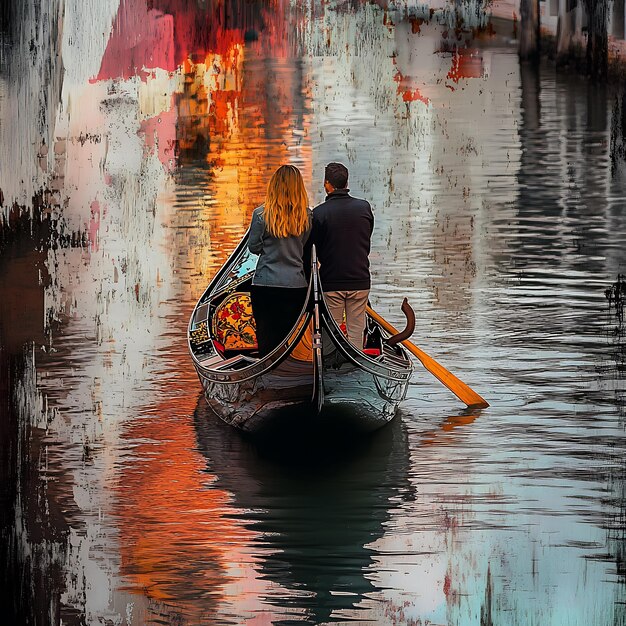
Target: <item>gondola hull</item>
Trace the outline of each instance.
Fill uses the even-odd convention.
[[[292,416],[294,420],[307,420],[313,426],[330,424],[365,431],[375,430],[392,419],[406,392],[406,382],[374,374],[364,370],[359,366],[344,360],[340,364],[336,358],[328,358],[324,364],[323,379],[324,401],[319,413],[313,401],[314,390],[312,365],[289,357],[269,372],[241,382],[216,382],[198,372],[208,404],[219,417],[233,426],[246,431],[255,432],[285,420]]]
[[[228,358],[214,349],[210,335],[212,303],[249,283],[252,264],[245,239],[209,286],[192,314],[188,333],[191,355],[209,406],[222,420],[243,431],[256,432],[293,421],[317,428],[329,426],[364,431],[376,430],[393,419],[399,404],[405,397],[412,369],[409,357],[400,346],[390,347],[381,342],[380,354],[374,356],[365,354],[350,343],[332,318],[325,304],[317,271],[317,264],[313,263],[308,293],[300,318],[289,336],[269,355],[259,358],[251,354],[236,354]],[[194,334],[204,324],[207,330],[202,341],[194,340]],[[233,272],[232,267],[245,269]],[[227,280],[233,275],[232,286]]]

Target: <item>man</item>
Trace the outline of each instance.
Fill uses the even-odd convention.
[[[365,313],[371,283],[369,265],[370,243],[374,220],[370,205],[367,201],[350,196],[348,187],[348,170],[343,164],[332,162],[325,167],[324,187],[328,195],[325,201],[314,209],[311,239],[316,246],[318,260],[320,264],[320,278],[326,302],[337,324],[342,324],[345,312],[347,335],[351,343],[362,350],[365,325]]]

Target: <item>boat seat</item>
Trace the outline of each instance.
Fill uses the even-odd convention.
[[[258,346],[256,334],[256,326],[252,311],[250,294],[246,292],[234,292],[226,297],[216,308],[212,317],[212,335],[217,348],[222,348],[221,352],[228,351],[246,352],[257,350]]]

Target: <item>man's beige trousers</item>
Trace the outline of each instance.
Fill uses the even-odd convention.
[[[369,290],[357,290],[353,291],[332,291],[324,292],[324,297],[331,314],[339,326],[344,322],[344,310],[345,312],[345,320],[348,338],[351,343],[360,349],[363,349],[363,340],[365,325],[365,312],[368,300]]]

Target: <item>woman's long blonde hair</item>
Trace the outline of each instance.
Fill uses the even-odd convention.
[[[299,236],[305,232],[309,226],[308,197],[300,171],[294,165],[283,165],[278,168],[269,181],[263,212],[263,217],[268,231],[272,236],[280,238],[291,236]]]

